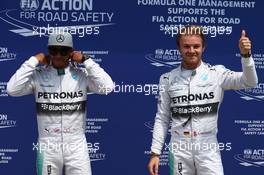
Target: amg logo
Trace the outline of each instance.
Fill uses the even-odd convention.
[[[47,165],[47,171],[48,175],[51,175],[52,169],[51,165]]]
[[[182,175],[182,172],[183,168],[182,167],[182,163],[180,161],[178,164],[178,173],[181,175]]]
[[[43,92],[38,92],[38,98],[49,99],[59,99],[72,98],[70,99],[81,97],[83,96],[83,92],[81,91],[77,91],[79,92],[63,92],[59,93]]]
[[[213,99],[214,97],[214,92],[208,92],[210,93],[198,94],[189,94],[188,96],[186,95],[174,97],[171,98],[172,102],[177,104],[178,103],[182,103],[191,101],[195,101],[209,99]]]

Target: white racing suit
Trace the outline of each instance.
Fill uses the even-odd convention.
[[[168,73],[163,74],[160,78],[160,93],[154,127],[152,144],[151,149],[152,153],[160,154],[170,125],[171,123],[171,137],[169,149],[170,173],[172,175],[223,175],[223,168],[217,140],[217,129],[218,111],[224,95],[224,90],[233,89],[241,89],[253,87],[257,86],[257,76],[253,59],[251,58],[242,58],[242,66],[243,72],[233,72],[220,65],[212,66],[202,62],[201,65],[188,76],[184,76],[181,66]]]
[[[62,174],[63,166],[65,166],[66,175],[91,175],[91,171],[90,162],[85,134],[86,112],[86,108],[87,92],[93,92],[101,94],[107,94],[113,90],[113,83],[109,75],[96,63],[91,59],[89,59],[84,62],[85,68],[78,68],[71,66],[69,66],[60,72],[52,66],[42,67],[37,68],[38,60],[34,57],[32,57],[24,63],[22,65],[12,77],[7,84],[7,91],[10,96],[20,96],[34,93],[35,96],[37,112],[38,130],[39,136],[38,143],[37,170],[39,175],[58,175]]]

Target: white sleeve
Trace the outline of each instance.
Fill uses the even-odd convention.
[[[160,154],[166,138],[171,119],[170,104],[170,98],[168,93],[168,89],[169,79],[168,74],[164,74],[160,77],[160,81],[159,86],[160,87],[159,98],[157,107],[157,111],[155,119],[152,142],[151,150],[153,153]]]
[[[251,88],[256,86],[258,82],[258,79],[255,67],[254,61],[252,57],[248,58],[243,58],[241,59],[242,67],[243,72],[237,72],[231,71],[222,66],[221,69],[220,74],[221,72],[220,84],[222,88],[226,90],[229,89],[240,89]]]
[[[11,96],[20,96],[27,95],[33,93],[34,84],[33,81],[33,75],[36,68],[39,63],[36,57],[32,56],[29,60],[25,61],[22,65],[11,78],[7,84],[7,93]]]
[[[104,94],[106,95],[111,92],[114,88],[114,84],[110,76],[96,63],[90,58],[84,62],[85,67],[87,72],[86,71],[87,84],[89,93],[90,92],[94,92],[100,94]]]

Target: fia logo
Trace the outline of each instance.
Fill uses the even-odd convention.
[[[155,52],[156,55],[163,55],[164,54],[164,50],[162,49],[156,49]]]
[[[38,9],[39,5],[39,1],[37,0],[21,0],[20,2],[20,6],[22,10],[27,11],[34,11]]]
[[[250,149],[245,149],[244,151],[244,155],[251,155],[252,154],[252,150]]]

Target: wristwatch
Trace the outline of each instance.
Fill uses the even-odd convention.
[[[240,54],[243,58],[247,58],[251,57],[251,54],[249,52],[246,54]]]
[[[85,63],[83,62],[87,60],[90,59],[90,57],[86,55],[83,54],[81,61],[83,63]]]

